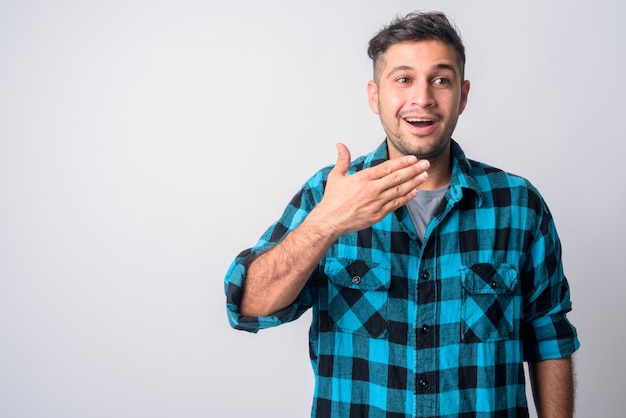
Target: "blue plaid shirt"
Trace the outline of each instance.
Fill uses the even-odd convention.
[[[247,266],[255,256],[273,247],[302,222],[314,206],[321,201],[330,166],[316,173],[292,200],[279,220],[267,230],[255,247],[241,253],[232,264],[225,279],[228,316],[232,327],[253,332],[294,320],[311,307],[313,311],[310,332],[310,356],[316,380],[312,417],[528,417],[523,362],[567,357],[579,347],[575,329],[565,317],[571,307],[568,284],[562,270],[560,242],[550,213],[538,191],[522,178],[465,158],[460,146],[452,142],[452,182],[437,214],[430,222],[421,243],[406,207],[402,207],[367,229],[341,236],[325,255],[293,305],[269,317],[244,317],[238,313]],[[373,152],[352,162],[350,173],[379,164],[389,158],[385,142]]]

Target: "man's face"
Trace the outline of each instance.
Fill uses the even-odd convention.
[[[384,129],[387,135],[390,158],[411,154],[421,158],[433,159],[449,149],[450,140],[458,118],[464,109],[469,91],[469,81],[463,81],[456,50],[451,46],[436,40],[426,41],[400,43],[390,46],[379,59],[375,73],[376,80],[368,82],[368,94],[370,107],[380,118]]]

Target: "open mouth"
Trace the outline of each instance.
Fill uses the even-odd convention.
[[[404,120],[413,126],[423,128],[431,126],[435,123],[435,121],[430,119],[411,118],[407,118]]]

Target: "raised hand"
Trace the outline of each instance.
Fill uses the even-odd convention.
[[[427,160],[419,160],[414,156],[404,156],[387,161],[379,165],[361,171],[354,174],[347,174],[351,159],[349,150],[344,144],[338,143],[337,148],[338,155],[336,165],[329,174],[324,196],[322,200],[316,209],[316,219],[332,229],[335,235],[339,235],[369,227],[383,218],[389,213],[402,206],[415,197],[417,192],[416,188],[428,179],[426,170],[431,166]]]
[[[405,156],[389,160],[377,166],[363,170],[354,174],[348,174],[350,163],[350,152],[344,144],[337,144],[338,157],[336,165],[329,174],[323,198],[298,227],[286,236],[280,244],[260,256],[251,263],[248,269],[244,294],[240,308],[242,314],[251,316],[268,315],[291,304],[302,289],[315,266],[337,238],[343,234],[369,227],[397,208],[405,204],[417,194],[416,188],[428,178],[426,171],[430,165],[426,160],[418,161],[415,156]]]

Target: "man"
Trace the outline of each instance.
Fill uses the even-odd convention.
[[[368,52],[374,63],[374,80],[367,85],[371,109],[380,116],[387,138],[375,151],[352,162],[348,149],[339,143],[337,163],[316,173],[293,199],[278,222],[271,226],[254,248],[241,252],[226,275],[227,310],[232,327],[253,332],[293,320],[311,307],[310,354],[316,380],[313,417],[528,417],[523,361],[529,361],[534,398],[541,417],[571,417],[573,413],[573,385],[571,355],[579,346],[575,329],[565,317],[571,308],[568,285],[562,270],[560,244],[551,215],[538,191],[524,179],[466,158],[458,144],[450,138],[467,102],[470,84],[464,77],[465,53],[460,37],[442,13],[413,13],[388,25],[370,41]]]

